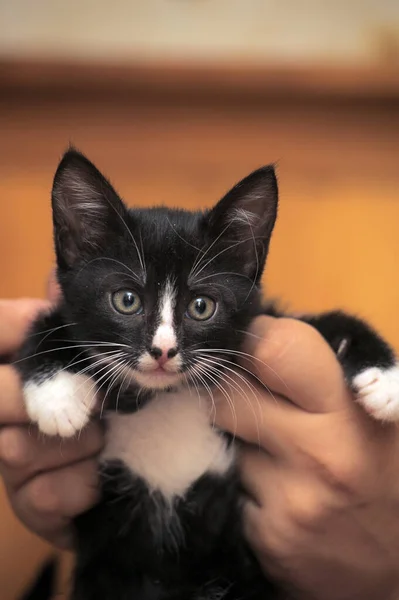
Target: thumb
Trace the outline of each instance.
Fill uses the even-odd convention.
[[[275,319],[261,316],[254,320],[249,330],[244,349],[247,354],[245,361],[246,365],[268,388],[285,397],[298,407],[310,412],[327,412],[344,408],[348,401],[349,395],[341,367],[333,351],[316,329],[301,321],[288,318]]]
[[[47,281],[46,290],[46,295],[50,302],[55,305],[59,303],[61,296],[61,289],[57,279],[56,270],[57,269],[53,268],[50,273],[49,277]]]

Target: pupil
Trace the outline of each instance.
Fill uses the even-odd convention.
[[[206,301],[203,299],[201,298],[196,300],[195,305],[196,312],[200,314],[201,315],[205,312],[206,308]]]
[[[128,308],[132,306],[134,303],[135,298],[133,293],[128,292],[124,294],[123,301],[124,306]]]

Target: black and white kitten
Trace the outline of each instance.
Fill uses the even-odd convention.
[[[231,438],[212,426],[212,388],[234,385],[230,369],[240,372],[236,362],[247,326],[256,315],[268,312],[261,304],[260,282],[277,213],[277,184],[273,166],[262,167],[240,182],[209,211],[193,212],[165,208],[127,209],[110,184],[86,157],[71,149],[64,156],[55,175],[52,199],[58,278],[63,293],[61,306],[37,319],[16,363],[22,379],[27,412],[44,434],[66,437],[78,434],[100,407],[106,417],[106,446],[101,459],[102,502],[76,520],[77,560],[72,596],[74,600],[261,600],[277,598],[277,593],[263,575],[242,536],[239,485],[235,461],[235,445]],[[377,418],[392,420],[399,418],[399,371],[392,349],[364,323],[339,312],[306,318],[321,332],[340,357],[349,384],[357,393],[358,400]]]

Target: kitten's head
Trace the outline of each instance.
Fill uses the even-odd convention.
[[[71,322],[77,323],[74,335],[84,345],[90,345],[100,370],[117,381],[133,379],[140,387],[154,390],[172,387],[182,382],[211,385],[217,381],[222,371],[226,374],[242,340],[246,327],[259,308],[259,285],[277,212],[277,183],[273,167],[268,166],[255,171],[230,190],[210,211],[196,212],[164,208],[128,209],[112,187],[91,162],[75,150],[68,150],[56,171],[52,195],[54,230],[59,279],[64,295],[64,310]]]

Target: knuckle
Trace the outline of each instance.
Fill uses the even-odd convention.
[[[330,458],[327,465],[323,464],[322,467],[329,484],[335,491],[344,495],[352,497],[357,496],[362,489],[362,481],[364,481],[362,470],[359,463],[353,459],[341,460],[331,460]]]
[[[287,519],[291,522],[295,530],[303,530],[315,532],[319,532],[322,530],[325,520],[327,511],[325,506],[319,497],[316,498],[315,494],[304,491],[295,495],[295,499],[292,501],[287,509],[288,513]]]
[[[51,474],[47,473],[36,477],[30,482],[28,492],[27,490],[28,501],[33,511],[43,515],[52,515],[60,513],[61,501],[60,497],[57,491],[57,487],[54,483]]]
[[[332,492],[340,496],[351,497],[357,496],[362,491],[362,482],[365,481],[362,457],[356,457],[356,455],[349,456],[337,450],[336,451],[317,455],[307,454],[306,459],[310,462],[310,467],[319,480],[325,484]]]
[[[12,469],[27,467],[31,461],[31,456],[28,447],[26,436],[27,436],[27,432],[18,427],[7,427],[2,431],[0,433],[0,459],[3,464]]]
[[[302,346],[305,341],[312,343],[321,337],[317,331],[306,323],[297,319],[287,318],[281,318],[272,322],[267,330],[266,334],[260,341],[257,347],[257,357],[265,362],[278,362],[288,352],[292,352],[292,348],[299,344]]]

